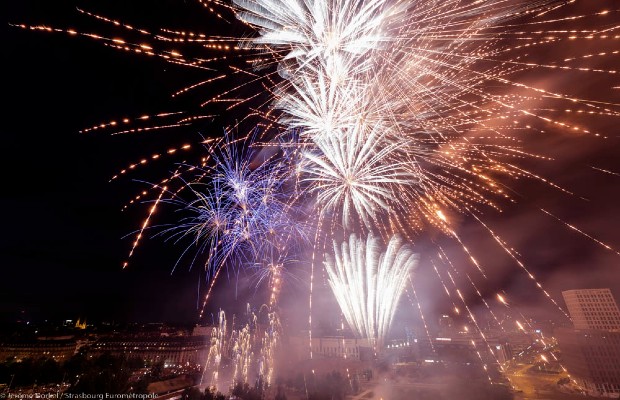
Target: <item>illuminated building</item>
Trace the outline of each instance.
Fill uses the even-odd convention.
[[[17,362],[28,358],[32,359],[45,358],[51,358],[57,361],[63,361],[71,357],[76,352],[76,341],[72,339],[54,339],[50,340],[18,341],[0,343],[0,361],[4,361],[10,358],[14,358]]]
[[[610,289],[585,289],[581,290],[573,290],[563,291],[562,293],[572,320],[573,320],[574,328],[578,330],[589,329],[615,331],[620,331],[620,311],[615,301]]]
[[[454,333],[456,333],[455,326],[453,319],[448,315],[442,315],[439,319],[439,330],[442,335],[450,335]]]
[[[561,329],[556,334],[562,354],[563,362],[571,377],[591,395],[616,396],[620,394],[620,313],[617,305],[609,289],[564,290],[563,295],[574,323],[574,329]]]
[[[591,394],[600,395],[620,394],[620,332],[613,332],[598,330],[580,330],[562,329],[557,334],[564,364],[573,379]]]
[[[149,362],[163,361],[167,365],[195,365],[200,364],[206,360],[208,352],[208,346],[210,338],[206,336],[180,336],[176,337],[127,337],[105,338],[94,343],[87,352],[91,356],[97,356],[106,353],[119,356],[123,355],[128,358],[139,358]]]
[[[373,358],[373,351],[371,343],[369,339],[348,338],[341,336],[334,336],[332,337],[314,337],[312,340],[312,353],[314,358],[345,358],[351,360],[368,360]],[[298,354],[298,359],[303,359],[309,355],[308,350],[308,346],[309,342],[307,337],[290,337],[289,342],[290,348]]]

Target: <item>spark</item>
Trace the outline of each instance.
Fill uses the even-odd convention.
[[[575,226],[564,221],[558,217],[544,209],[539,209],[544,213],[550,216],[572,230],[578,233],[596,243],[602,247],[620,256],[620,252],[615,249],[609,245],[603,242]]]
[[[619,176],[620,176],[620,173],[619,173],[612,171],[596,167],[592,166],[590,166],[592,169],[612,175]]]

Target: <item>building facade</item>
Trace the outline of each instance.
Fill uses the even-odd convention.
[[[620,394],[620,332],[613,332],[597,330],[585,330],[561,329],[556,333],[561,349],[563,362],[573,379],[591,394],[604,395],[613,395]]]
[[[366,360],[373,357],[373,349],[370,339],[347,338],[342,336],[334,336],[332,337],[316,337],[312,338],[312,355],[316,358],[340,358],[352,360]],[[301,360],[309,357],[309,341],[308,337],[290,337],[289,342],[290,350],[296,354],[298,359]]]
[[[57,340],[44,340],[22,341],[6,342],[0,343],[0,363],[8,359],[13,359],[17,361],[21,361],[28,358],[32,359],[47,358],[51,358],[58,362],[63,361],[69,358],[75,353],[77,346],[76,340],[71,339],[61,339]]]
[[[560,329],[556,333],[564,364],[573,379],[591,395],[615,397],[620,397],[620,312],[610,289],[584,289],[582,290],[571,290],[562,292],[565,301],[574,325],[574,329]]]
[[[93,343],[87,351],[88,355],[97,356],[106,353],[114,355],[123,355],[128,358],[139,358],[149,362],[163,361],[167,366],[198,365],[204,363],[207,357],[209,349],[210,337],[206,336],[179,336],[177,337],[125,337],[105,338]]]
[[[589,330],[587,329],[614,331],[620,331],[620,310],[610,290],[611,289],[583,289],[563,291],[562,293],[574,325],[574,329],[581,330]]]

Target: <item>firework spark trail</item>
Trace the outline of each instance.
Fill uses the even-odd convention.
[[[425,332],[430,344],[432,352],[435,353],[435,349],[431,335],[420,303],[414,286],[411,277],[409,277],[409,283],[411,287],[411,291],[415,300],[415,306],[419,313],[424,326]],[[407,290],[407,294],[413,307],[414,305],[414,301],[409,295]]]
[[[490,345],[484,332],[480,327],[473,313],[470,308],[467,304],[463,295],[459,289],[456,289],[457,294],[461,300],[465,309],[467,312],[471,320],[474,324],[480,336],[486,345],[489,352],[494,358],[497,364],[500,365],[500,369],[503,370],[503,368],[497,359]],[[487,364],[483,361],[482,357],[478,351],[477,352],[479,358],[483,364],[483,367],[486,372],[489,379],[491,381],[489,374],[488,376]],[[474,339],[471,342],[474,347],[476,347]]]
[[[334,256],[326,254],[324,263],[329,277],[328,281],[335,295],[347,322],[360,336],[370,338],[375,341],[375,345],[381,346],[391,324],[400,297],[410,274],[417,264],[417,256],[397,235],[391,238],[384,253],[380,250],[381,242],[379,238],[371,235],[365,240],[352,235],[341,244],[334,242]]]
[[[615,172],[613,171],[607,170],[600,168],[595,167],[593,166],[589,166],[593,169],[602,172],[612,175],[619,176],[620,178],[620,173]]]
[[[514,261],[527,275],[536,285],[542,292],[548,300],[552,302],[555,307],[566,317],[571,320],[569,315],[556,301],[548,292],[532,273],[517,256],[497,234],[475,214],[471,215],[488,231],[491,236],[499,245],[503,249],[506,254],[510,256]]]
[[[164,195],[169,189],[165,186],[161,188],[160,193],[157,199],[151,207],[149,213],[147,217],[144,221],[139,231],[136,235],[130,251],[128,255],[127,259],[123,264],[123,268],[127,267],[129,263],[129,259],[133,256],[135,250],[138,246],[144,232],[149,225],[151,217],[152,217],[156,210],[158,205],[161,201]]]
[[[139,117],[135,118],[122,118],[119,122],[115,120],[106,123],[102,123],[80,130],[79,133],[87,133],[93,131],[101,130],[111,128],[115,128],[122,124],[127,124],[134,123],[140,121],[146,121],[150,120],[154,118],[164,118],[172,116],[180,115],[184,115],[186,113],[182,111],[175,112],[160,113],[153,115],[143,115]]]
[[[131,164],[125,168],[121,170],[115,175],[110,178],[109,182],[118,179],[120,175],[126,174],[128,171],[133,170],[140,166],[148,164],[149,160],[157,160],[161,158],[162,154],[161,153],[157,153],[152,155],[148,158],[143,158],[138,162]],[[178,148],[172,148],[167,150],[165,154],[171,155],[176,153],[180,150],[187,150],[191,149],[191,144],[185,144]]]
[[[432,265],[435,272],[449,300],[452,304],[452,309],[458,316],[460,313],[460,311],[458,307],[457,307],[447,286],[437,267],[436,263],[431,259],[430,258],[431,265]]]
[[[478,332],[485,341],[486,343],[486,338],[484,334],[480,329],[480,327],[473,313],[469,308],[462,294],[462,293],[450,271],[446,271],[454,288],[455,291],[466,309],[471,320],[474,324]],[[468,274],[464,273],[472,287],[496,322],[501,329],[504,330],[498,319],[495,315],[487,301],[485,300],[477,286]],[[460,272],[454,265],[441,246],[438,245],[439,252],[437,253],[439,260],[448,265],[454,273],[458,275]],[[487,347],[489,347],[487,342]]]
[[[485,298],[482,294],[478,287],[468,273],[464,273],[467,279],[479,298],[485,306],[487,310],[500,329],[503,331],[504,329],[501,323],[495,313],[490,306]],[[457,270],[451,260],[447,256],[447,255],[439,245],[438,246],[440,252],[438,255],[440,260],[445,264],[444,259],[447,261],[447,265],[451,267],[452,271],[456,274],[459,274],[459,270]],[[449,271],[446,271],[454,287],[455,291],[460,292],[459,288]]]
[[[539,209],[544,213],[553,218],[567,227],[585,237],[596,243],[607,250],[612,252],[620,256],[620,252],[614,249],[614,248],[583,231],[575,226],[564,221],[558,217],[544,209]]]
[[[486,338],[483,332],[482,332],[474,315],[468,307],[464,299],[462,294],[450,272],[446,271],[455,290],[459,296],[469,314],[469,316],[481,336],[486,344]],[[454,273],[459,274],[459,272],[454,266],[441,246],[438,246],[439,251],[438,256],[442,262],[446,261],[453,271]],[[474,283],[469,274],[465,273],[466,276],[472,286],[486,306],[487,309],[493,314],[489,306]],[[562,313],[570,319],[570,318],[566,313],[549,295],[538,283],[538,286]],[[508,308],[511,308],[505,297],[498,293],[496,294],[497,298],[499,302]],[[497,358],[488,343],[487,344],[490,354],[493,354],[501,370],[504,371],[504,367]],[[517,310],[519,314],[532,331],[533,329],[521,311]],[[478,356],[483,364],[485,364],[480,353],[477,349],[474,341],[471,341],[472,345],[476,350]],[[525,331],[521,323],[517,321],[518,328]],[[490,379],[488,371],[485,365],[484,369]],[[507,246],[503,242],[502,247]],[[566,371],[561,364],[559,365]],[[439,274],[436,268],[435,269],[438,275]],[[440,279],[443,285],[443,280]],[[495,320],[499,323],[496,317]],[[492,231],[491,234],[495,235]],[[516,258],[515,261],[519,262]]]

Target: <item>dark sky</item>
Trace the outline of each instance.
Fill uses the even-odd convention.
[[[196,318],[196,290],[198,273],[180,267],[174,274],[170,273],[181,249],[156,238],[145,242],[126,271],[120,268],[130,248],[131,239],[120,239],[138,227],[145,208],[121,213],[120,208],[145,186],[131,178],[148,180],[167,172],[184,159],[179,156],[117,182],[108,183],[109,178],[128,164],[187,139],[195,142],[198,134],[217,135],[223,126],[216,121],[196,125],[191,129],[111,137],[104,133],[78,134],[80,129],[109,120],[160,112],[182,110],[192,106],[169,97],[178,88],[201,79],[203,75],[162,61],[106,48],[92,41],[65,35],[26,31],[5,25],[2,150],[3,191],[0,199],[3,231],[0,243],[0,318],[11,321],[23,311],[30,318],[109,318],[121,320],[171,320],[190,321]],[[522,255],[522,259],[557,300],[561,290],[580,287],[611,287],[620,300],[620,257],[570,230],[537,210],[542,207],[619,249],[620,177],[593,170],[590,166],[620,172],[618,118],[581,119],[596,131],[606,134],[608,139],[558,132],[548,127],[548,134],[526,138],[525,149],[552,157],[553,161],[528,160],[522,164],[577,194],[572,197],[538,182],[511,182],[518,204],[505,206],[503,214],[484,209],[483,219]],[[486,269],[490,279],[479,284],[485,295],[492,296],[501,288],[524,310],[534,313],[552,310],[531,281],[494,243],[475,221],[463,217],[458,232]],[[207,33],[216,32],[223,26],[194,2],[165,1],[145,8],[147,2],[81,2],[81,7],[151,29],[160,26],[179,28],[190,26]],[[9,1],[7,22],[48,25],[114,35],[114,29],[76,12],[75,2]],[[526,79],[552,90],[619,103],[618,78],[545,73],[537,83],[534,76]],[[419,293],[429,311],[440,313],[448,307],[430,265],[421,265],[418,278]],[[438,238],[462,268],[471,268],[453,242]],[[566,48],[540,56],[542,60],[566,54]],[[423,254],[435,250],[422,239],[418,245]],[[307,297],[291,297],[290,304],[307,302]],[[597,50],[595,44],[588,44],[577,53]],[[473,307],[480,306],[469,290]]]
[[[3,88],[5,96],[2,169],[5,173],[1,209],[4,228],[1,243],[0,313],[12,316],[16,310],[23,309],[34,316],[47,315],[62,318],[76,318],[80,315],[127,319],[192,319],[196,316],[194,293],[198,275],[182,269],[170,277],[178,249],[158,252],[163,243],[153,243],[145,257],[137,257],[132,267],[124,271],[120,268],[128,252],[131,241],[120,239],[138,227],[143,212],[121,213],[121,207],[145,186],[130,179],[149,179],[148,175],[136,175],[121,182],[107,183],[110,177],[128,164],[190,137],[194,143],[199,135],[178,131],[110,138],[107,134],[78,134],[79,130],[105,121],[173,110],[183,110],[184,106],[170,102],[170,94],[184,83],[182,68],[144,57],[134,57],[87,40],[29,31],[3,26],[6,59]],[[9,3],[9,21],[33,24],[47,24],[103,33],[110,27],[79,14],[72,2],[18,1]],[[120,8],[130,16],[138,14],[138,5],[122,8],[119,2],[83,2],[93,11],[113,12]],[[141,16],[141,20],[164,15],[166,7],[171,7],[184,19],[193,9],[187,10],[182,4],[172,7],[174,2],[160,2],[159,9],[145,8],[154,14]],[[157,173],[165,173],[184,159],[172,157]]]

